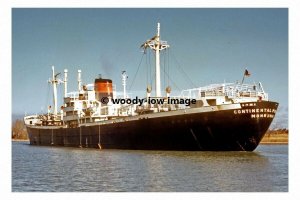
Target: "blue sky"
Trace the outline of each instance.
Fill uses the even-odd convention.
[[[121,90],[121,71],[126,70],[128,74],[128,83],[130,86],[143,55],[139,47],[146,40],[155,35],[157,22],[161,22],[161,40],[167,40],[171,47],[168,55],[171,87],[176,90],[206,85],[211,83],[230,82],[241,80],[245,68],[249,69],[251,76],[245,81],[251,83],[261,81],[265,89],[269,94],[270,99],[280,103],[280,115],[287,125],[288,101],[288,9],[20,9],[12,9],[12,114],[39,113],[44,110],[51,101],[52,94],[51,89],[46,82],[51,75],[51,65],[55,66],[57,71],[62,72],[65,67],[69,69],[69,90],[76,90],[76,83],[77,69],[81,69],[84,83],[91,83],[98,74],[113,80],[119,90]],[[147,73],[149,55],[145,55],[131,91],[144,91],[146,87]],[[162,72],[162,85],[164,86],[166,76]],[[189,78],[182,74],[182,68]],[[59,94],[62,95],[62,86]],[[154,59],[150,63],[154,65]]]

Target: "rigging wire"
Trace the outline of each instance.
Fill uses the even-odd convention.
[[[177,81],[172,80],[167,73],[166,75],[171,82],[173,87],[174,86],[177,90],[183,90],[181,89],[177,86],[175,82]],[[153,74],[152,77],[153,80],[155,78],[155,74]],[[169,86],[170,86],[170,85],[169,84]]]
[[[167,69],[167,73],[170,75],[169,71],[170,67],[169,57],[170,53],[169,54],[169,49],[167,49],[167,60],[168,58],[167,66],[168,64]],[[170,81],[168,77],[168,87],[170,85]]]
[[[138,68],[135,74],[133,79],[129,88],[129,91],[131,91],[131,89],[136,78],[138,72],[140,68],[144,55],[145,54],[143,54],[139,64],[138,67]]]
[[[148,67],[149,69],[148,64],[148,55],[146,55],[146,82],[147,80],[146,85],[149,83],[149,71]],[[148,53],[145,51],[143,52],[146,54]],[[146,50],[148,51],[148,49]]]
[[[58,97],[62,97],[61,98],[57,98],[60,100],[57,100],[58,108],[57,107],[59,114],[60,112],[61,106],[63,105],[63,101],[62,103],[61,99],[64,99],[64,95],[62,87],[60,87],[58,86],[62,84],[58,84],[57,87],[58,85],[57,89],[58,93]]]
[[[166,73],[166,74],[168,78],[168,80],[170,80],[172,84],[173,86],[174,84],[174,87],[178,90],[183,90],[181,89],[176,85],[175,81],[174,81],[170,78],[169,74]],[[169,84],[169,86],[170,86],[170,85]]]
[[[152,78],[152,73],[154,77],[155,73],[153,70],[155,68],[151,67],[152,65],[150,56],[152,55],[149,53],[149,62],[150,66],[149,64],[150,76],[150,86],[153,87],[153,82],[154,78]],[[151,53],[152,51],[153,57],[154,55],[154,51],[149,50]]]
[[[185,72],[176,58],[172,52],[168,49],[165,50],[162,55],[163,62],[162,69],[164,73],[164,87],[166,87],[166,81],[168,84],[168,86],[170,86],[170,82],[176,89],[181,90],[176,83],[171,77],[170,70],[170,64],[169,60],[171,55],[173,59],[174,59],[177,65],[175,65],[186,81],[189,84],[193,87],[197,87],[189,77],[186,72]],[[148,85],[150,81],[150,85],[152,88],[153,82],[155,78],[156,73],[152,66],[151,59],[151,54],[150,56],[151,53],[155,54],[152,51],[147,49],[143,54],[136,71],[132,81],[129,88],[129,92],[131,90],[141,66],[145,54],[149,55],[146,55],[146,81]]]
[[[150,49],[147,51],[149,52],[148,57],[148,63],[149,71],[149,75],[150,85],[152,89],[153,87],[153,83],[154,85],[153,81],[154,82],[156,73],[155,69],[155,65],[154,64],[153,65],[151,61],[152,61],[154,57],[155,59],[155,52]]]
[[[47,93],[45,101],[46,109],[47,112],[48,110],[48,108],[49,104],[48,106],[49,102],[49,98],[50,88],[50,83],[47,83]]]
[[[166,88],[165,81],[167,78],[168,86],[170,86],[170,82],[177,90],[181,90],[173,79],[171,79],[170,74],[170,64],[169,62],[170,58],[170,54],[169,49],[165,49],[167,50],[162,54],[163,56],[161,57],[165,60],[163,60],[163,65],[164,79],[164,85]],[[148,64],[150,71],[150,76],[151,86],[152,88],[152,83],[155,78],[155,70],[152,74],[152,70],[150,70],[155,68],[153,67],[151,67],[151,63],[150,54],[148,54],[149,56],[147,58]],[[166,63],[167,61],[167,65]],[[154,55],[154,52],[153,53]]]
[[[153,81],[151,77],[152,77],[152,73],[151,54],[152,51],[149,49],[147,49],[146,63],[147,77],[147,85],[150,85],[152,88],[152,83]]]
[[[148,86],[150,81],[150,85],[152,88],[152,82],[151,75],[152,77],[152,72],[151,68],[152,70],[151,63],[151,50],[149,49],[147,49],[147,55],[146,59],[147,58],[146,62],[147,76],[147,84]]]
[[[166,88],[166,71],[165,73],[166,69],[166,51],[164,51],[163,54],[163,58],[164,64],[163,64],[164,78],[164,86],[162,87]]]
[[[178,67],[179,71],[181,71],[184,76],[185,76],[186,80],[188,80],[193,87],[197,87],[193,82],[182,68],[180,64],[177,60],[176,58],[170,50],[171,54],[171,57],[172,55],[174,59],[178,66],[177,69]]]

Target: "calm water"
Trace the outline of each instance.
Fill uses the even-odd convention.
[[[288,192],[288,145],[260,145],[255,152],[196,152],[164,151],[143,151],[105,150],[70,148],[45,147],[31,146],[26,142],[12,142],[12,191],[15,192],[25,191],[60,192],[84,191],[95,192],[128,191],[133,192],[137,191],[148,192],[155,191],[200,192],[235,191],[239,192],[278,191]]]

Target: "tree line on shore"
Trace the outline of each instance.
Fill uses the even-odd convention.
[[[12,125],[12,139],[28,139],[28,136],[25,125],[23,121],[23,120],[18,119],[14,121]]]
[[[288,134],[289,130],[285,128],[283,129],[274,129],[270,130],[270,128],[267,132],[266,135],[273,135],[284,134]]]

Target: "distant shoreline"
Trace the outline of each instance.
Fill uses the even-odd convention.
[[[260,145],[288,145],[288,142],[261,142]]]
[[[288,144],[288,134],[286,133],[281,133],[275,134],[273,133],[269,134],[268,131],[261,141],[260,144]]]
[[[12,142],[26,142],[24,141],[29,142],[29,139],[12,139]]]

